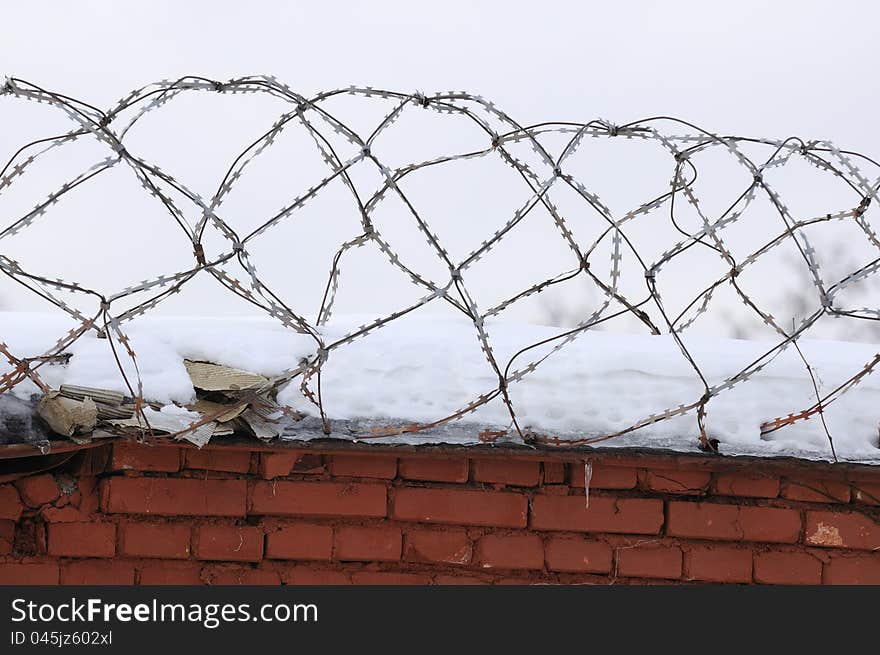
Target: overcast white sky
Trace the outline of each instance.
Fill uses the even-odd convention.
[[[0,14],[0,75],[16,76],[106,108],[125,93],[148,82],[191,74],[223,79],[246,74],[273,74],[304,94],[354,84],[408,91],[468,90],[491,98],[520,122],[606,118],[618,123],[658,114],[679,116],[721,133],[779,137],[794,135],[824,139],[873,155],[880,155],[880,138],[873,128],[877,112],[877,9],[867,2],[673,2],[517,2],[278,2],[250,1],[170,2],[42,2],[4,2]],[[260,135],[273,120],[272,113],[250,115],[218,105],[217,114],[197,113],[207,102],[191,109],[199,124],[181,128],[208,139],[204,150],[192,140],[190,151],[161,162],[192,177],[218,178],[229,162],[222,158],[244,147],[247,135]],[[46,135],[33,107],[18,108],[0,124],[0,159],[31,135]],[[37,252],[58,229],[21,242],[18,258],[61,257],[72,236],[57,237],[62,243]],[[169,305],[169,312],[236,313],[213,295]],[[112,212],[120,234],[131,236],[114,189],[101,191],[97,214]],[[41,309],[4,282],[0,297],[6,308]],[[382,298],[364,300],[362,293],[346,307],[359,311],[387,308]],[[297,295],[289,264],[274,271],[281,289]],[[212,134],[229,136],[235,143],[212,161]],[[141,235],[157,260],[163,242]],[[90,226],[69,232],[103,243]],[[126,248],[115,244],[124,262],[132,257],[131,239]],[[167,132],[155,138],[156,147],[171,143]],[[68,211],[83,212],[86,205],[71,204]],[[195,150],[201,161],[183,162]],[[0,206],[4,224],[13,214]],[[70,257],[70,266],[83,266],[82,259]],[[168,118],[162,130],[175,128]],[[141,277],[152,275],[146,263]]]

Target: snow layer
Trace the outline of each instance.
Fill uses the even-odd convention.
[[[473,326],[465,320],[408,315],[377,331],[331,351],[322,373],[322,396],[326,414],[338,425],[433,421],[451,414],[497,386],[498,379],[481,350]],[[650,415],[696,401],[704,393],[699,378],[670,336],[645,336],[590,332],[551,356],[533,372],[509,387],[520,426],[541,433],[573,438],[614,433]],[[194,401],[194,391],[182,362],[184,358],[215,362],[269,376],[278,375],[316,352],[316,341],[268,319],[169,317],[142,318],[123,326],[135,350],[146,399],[182,405]],[[790,347],[758,374],[709,401],[706,422],[709,435],[720,439],[722,453],[830,458],[830,447],[817,416],[761,437],[760,423],[810,407],[816,400],[812,382],[797,352]],[[878,440],[880,374],[868,377],[826,409],[826,418],[839,458],[880,463]],[[107,341],[87,334],[72,345],[69,365],[48,365],[39,369],[45,381],[54,387],[64,383],[127,391]],[[719,384],[773,347],[771,342],[684,337],[687,346],[710,385]],[[825,394],[857,372],[878,352],[874,344],[803,340],[799,343]],[[17,357],[40,355],[74,324],[56,315],[0,312],[0,337]],[[658,422],[602,444],[694,450],[698,431],[694,411],[686,415]],[[562,332],[558,327],[486,322],[495,356],[502,369],[519,349]],[[434,442],[474,443],[474,431],[450,427],[383,441],[417,443]],[[499,397],[464,419],[474,426],[502,428],[511,424],[506,407]],[[321,331],[328,345],[366,321],[364,317],[340,317]],[[277,400],[313,416],[317,410],[301,395],[297,380],[280,391]],[[550,351],[546,346],[517,357],[511,371]],[[27,381],[14,389],[21,398],[37,390]],[[122,356],[130,381],[137,379],[123,352]],[[318,434],[305,429],[291,438],[310,438]],[[1,362],[0,374],[10,368]]]

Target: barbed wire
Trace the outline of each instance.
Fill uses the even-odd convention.
[[[878,308],[847,308],[834,305],[839,292],[878,273],[880,257],[836,280],[824,280],[805,227],[844,220],[856,225],[873,251],[880,251],[880,241],[865,215],[880,188],[880,180],[869,180],[856,163],[880,168],[871,158],[824,141],[792,137],[780,140],[718,135],[675,117],[655,116],[617,126],[605,120],[520,124],[486,98],[463,92],[420,94],[353,86],[305,97],[271,76],[244,77],[222,82],[193,75],[136,88],[107,111],[14,77],[7,79],[0,96],[48,105],[64,113],[74,124],[68,132],[25,143],[0,170],[0,195],[48,152],[84,138],[94,138],[108,149],[108,155],[64,183],[30,211],[2,227],[0,241],[28,228],[69,192],[117,166],[128,167],[192,245],[194,263],[188,269],[150,279],[108,296],[75,282],[49,278],[27,269],[0,251],[0,271],[70,316],[78,323],[39,357],[18,357],[2,342],[0,350],[14,368],[0,377],[0,394],[29,379],[45,393],[51,390],[40,376],[40,368],[64,357],[64,350],[89,331],[106,338],[138,413],[149,427],[135,351],[124,329],[125,323],[149,312],[203,272],[287,328],[312,337],[316,350],[273,380],[272,391],[294,382],[315,407],[327,434],[331,429],[322,398],[321,372],[332,353],[429,303],[446,303],[469,318],[497,384],[452,413],[431,422],[376,429],[357,438],[375,438],[422,431],[457,420],[500,397],[510,415],[509,429],[483,433],[490,442],[513,430],[527,442],[549,446],[576,446],[604,441],[677,416],[695,413],[702,449],[716,450],[704,427],[709,400],[749,380],[788,347],[795,346],[812,380],[817,402],[807,408],[762,422],[762,433],[770,433],[818,414],[869,375],[880,362],[880,353],[829,393],[821,395],[812,370],[796,343],[823,316],[880,321]],[[624,315],[633,316],[653,334],[670,333],[704,390],[698,398],[643,418],[611,434],[567,440],[522,429],[508,390],[589,329]],[[213,196],[204,199],[178,178],[126,148],[125,137],[137,122],[187,92],[226,94],[269,94],[291,107],[234,159]],[[292,308],[262,280],[248,246],[255,238],[292,215],[337,179],[343,183],[357,203],[361,232],[338,246],[314,325],[299,308]],[[498,157],[516,172],[531,196],[494,234],[457,262],[405,191],[402,180],[414,171],[461,160]],[[329,171],[320,181],[242,237],[221,214],[223,202],[249,166],[291,125],[304,127]],[[545,209],[561,239],[580,265],[528,287],[489,309],[480,309],[468,289],[467,270],[509,235],[536,206]],[[623,139],[655,142],[669,156],[672,169],[670,190],[619,216],[564,166],[586,139]],[[751,312],[779,336],[774,346],[720,384],[709,384],[681,336],[706,312],[717,290],[727,284]],[[372,244],[424,294],[419,300],[328,343],[321,329],[330,319],[339,287],[341,261],[351,249]],[[585,278],[603,297],[597,308],[572,328],[519,350],[505,362],[499,360],[484,322],[526,298],[575,278]],[[467,118],[486,136],[485,148],[391,168],[382,162],[371,145],[406,112],[417,110]],[[770,252],[792,241],[814,285],[815,310],[787,330],[737,283],[738,275]],[[852,206],[818,216],[797,219],[764,173],[787,165],[797,157],[843,183],[853,199]],[[374,223],[372,214],[389,196],[402,200],[413,222],[449,275],[444,284],[433,282],[407,265]],[[663,267],[693,247],[716,254],[727,272],[707,284],[676,317],[667,312],[658,275]],[[734,202],[717,217],[704,212],[694,184],[698,173],[692,155],[718,148],[745,170],[751,180]],[[759,196],[768,199],[780,219],[777,235],[738,261],[725,241],[726,232]],[[655,262],[646,261],[627,234],[632,221],[665,208],[679,237]],[[327,101],[341,95],[392,102],[393,107],[366,137],[328,111]],[[634,256],[645,277],[645,297],[627,297],[620,287],[623,253]],[[370,166],[381,175],[381,186],[371,194],[358,187],[350,174],[356,165]],[[583,204],[583,212],[573,216],[552,202],[556,186],[571,189]],[[590,220],[604,226],[598,238],[586,248],[575,238],[570,223]],[[702,225],[689,233],[677,220],[676,202],[683,200],[696,213]],[[599,247],[610,242],[611,264],[607,278],[590,268]],[[203,243],[209,226],[225,240],[226,250],[208,257]],[[64,301],[62,292],[92,297],[95,310],[88,315]],[[113,304],[137,294],[148,294],[147,299],[114,315]],[[565,138],[565,145],[555,157],[540,139],[550,134]],[[514,144],[530,145],[538,160],[531,163],[513,153]],[[745,154],[744,143],[765,149],[767,157],[757,161]],[[342,138],[357,151],[344,157],[332,141]],[[187,220],[182,201],[201,214],[195,224]],[[133,362],[135,376],[126,375],[123,357]],[[680,135],[660,131],[663,126],[686,131]],[[655,310],[662,320],[654,322],[645,307]],[[193,430],[212,419],[208,416],[187,428]],[[833,453],[833,439],[825,427]]]

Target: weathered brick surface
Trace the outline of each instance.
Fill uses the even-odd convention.
[[[376,447],[368,452],[292,449],[251,451],[210,445],[203,449],[122,442],[109,447],[107,469],[69,480],[56,471],[25,476],[0,485],[0,584],[456,584],[594,584],[696,582],[743,584],[880,584],[880,510],[874,494],[880,487],[880,469],[770,461],[754,467],[719,457],[631,456],[591,453],[592,479],[584,490],[584,453],[541,458],[540,450],[503,454],[487,449],[420,454]]]
[[[711,479],[710,473],[698,471],[675,471],[663,470],[653,471],[649,470],[640,475],[640,484],[644,489],[661,493],[688,495],[702,495],[706,493]]]
[[[247,473],[250,467],[251,459],[251,452],[240,450],[224,451],[200,449],[186,449],[185,454],[185,468],[191,469],[238,473]]]
[[[752,570],[753,554],[750,549],[718,545],[695,544],[688,547],[685,553],[685,571],[688,579],[719,583],[749,583],[752,578]]]
[[[20,479],[16,483],[21,499],[24,503],[30,507],[37,507],[54,501],[60,496],[60,492],[53,476],[49,474],[41,474]]]
[[[0,563],[0,585],[53,585],[59,583],[59,563],[55,561],[34,563],[27,562],[10,561]]]
[[[847,503],[850,499],[850,485],[840,481],[817,479],[797,479],[795,480],[783,480],[781,488],[781,496],[788,499],[808,502],[827,503]]]
[[[335,557],[342,561],[397,561],[401,558],[402,538],[400,529],[395,527],[343,526],[336,529],[335,534]]]
[[[392,512],[395,519],[406,521],[506,527],[526,527],[528,502],[523,494],[503,492],[410,488],[399,488],[394,491]]]
[[[754,582],[768,584],[799,585],[815,585],[821,583],[822,571],[822,563],[818,558],[807,552],[787,551],[767,551],[756,553],[754,560]]]
[[[50,555],[61,557],[111,557],[115,554],[116,542],[116,524],[110,523],[75,522],[77,523],[57,523],[49,525],[48,536],[48,551]]]
[[[204,584],[201,575],[202,563],[194,561],[165,561],[155,560],[139,564],[139,584],[144,585],[160,585],[164,586],[185,585],[197,585]]]
[[[880,482],[874,483],[866,482],[861,480],[854,483],[851,490],[853,502],[871,505],[880,505]]]
[[[468,460],[463,458],[415,457],[402,457],[399,461],[399,474],[402,479],[415,480],[458,483],[465,483],[468,479]]]
[[[7,519],[2,519],[0,522],[0,555],[7,555],[12,553],[13,549],[16,525],[14,521]]]
[[[515,569],[542,569],[544,564],[544,552],[543,543],[540,536],[536,534],[503,535],[489,534],[480,538],[477,544],[477,563],[484,569],[492,568]]]
[[[602,465],[594,463],[591,472],[590,485],[591,489],[632,489],[638,484],[638,469]],[[570,465],[570,483],[573,488],[585,488],[585,468],[583,463]]]
[[[213,565],[203,569],[201,575],[207,584],[216,585],[278,585],[282,582],[279,572],[271,569],[252,568],[243,566]]]
[[[430,575],[417,573],[360,571],[351,574],[351,583],[359,585],[392,585],[396,586],[407,585],[428,585],[431,581]]]
[[[435,563],[462,566],[471,564],[473,547],[466,530],[407,530],[405,544],[405,559],[409,561]]]
[[[65,585],[133,585],[135,581],[135,570],[133,562],[124,560],[77,560],[64,562],[61,566],[60,584]]]
[[[286,525],[275,531],[268,533],[266,537],[266,557],[274,559],[305,560],[329,560],[332,554],[333,538],[333,530],[331,526],[302,523],[295,523]]]
[[[23,507],[18,490],[11,484],[0,485],[0,519],[5,519],[17,521],[21,515]]]
[[[857,512],[815,511],[808,511],[806,515],[806,542],[811,545],[826,547],[840,547],[844,548],[877,551],[880,547],[880,524],[865,513]]]
[[[739,473],[731,473],[729,474],[719,474],[715,477],[713,493],[717,495],[747,498],[774,498],[779,495],[780,483],[779,478],[772,476],[750,476]]]
[[[880,552],[854,554],[850,553],[832,555],[824,566],[823,575],[823,583],[838,585],[880,585]]]
[[[583,572],[606,573],[611,572],[612,562],[612,549],[606,542],[581,538],[552,538],[547,541],[545,552],[547,568],[553,571],[566,572]]]
[[[388,479],[394,478],[397,473],[397,460],[393,457],[388,457],[364,455],[336,455],[331,458],[330,469],[331,474],[338,477],[358,477]]]
[[[351,584],[350,573],[339,570],[319,568],[297,565],[298,566],[285,567],[282,571],[282,579],[286,584],[293,585],[315,586],[332,585],[346,585]]]
[[[564,484],[566,475],[564,463],[559,462],[543,462],[543,484]]]
[[[367,517],[385,517],[387,505],[385,485],[375,483],[363,483],[275,481],[271,482],[259,481],[254,484],[250,513],[260,515],[281,515]]]
[[[260,472],[262,477],[266,479],[272,479],[289,475],[294,465],[299,458],[301,453],[294,451],[283,451],[275,453],[260,453]]]
[[[505,460],[501,461],[494,459],[477,459],[472,462],[473,472],[473,479],[478,482],[503,484],[514,486],[535,486],[539,484],[541,479],[541,467],[540,462],[527,460]]]
[[[622,546],[616,549],[617,565],[617,573],[621,576],[647,578],[661,578],[676,579],[681,577],[683,557],[681,549],[676,545],[668,545],[638,542],[629,546]]]
[[[201,516],[242,516],[246,515],[247,483],[243,480],[226,479],[218,480],[147,477],[132,478],[115,477],[106,480],[102,493],[102,509],[108,513],[178,516],[184,515]]]
[[[119,526],[119,546],[121,555],[133,557],[175,559],[187,559],[190,554],[190,544],[192,527],[185,523],[125,523]]]
[[[113,444],[112,469],[121,470],[147,471],[154,472],[177,472],[180,468],[180,449],[175,447],[161,446],[153,446],[131,442],[120,441]]]
[[[263,555],[264,533],[260,528],[252,526],[226,525],[199,525],[194,534],[194,555],[201,560],[228,561],[260,561]]]
[[[660,499],[638,498],[622,498],[603,496],[591,496],[588,508],[582,496],[546,496],[535,496],[532,503],[531,527],[538,530],[562,530],[566,531],[653,534],[658,533],[663,522],[663,503]]]
[[[730,504],[673,501],[668,504],[668,517],[667,534],[678,537],[732,541],[749,541],[794,543],[798,541],[801,530],[800,512],[794,509],[756,506],[745,506]]]

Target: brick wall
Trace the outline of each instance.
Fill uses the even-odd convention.
[[[611,452],[569,453],[452,449],[280,449],[210,446],[200,451],[187,447],[116,442],[93,450],[104,456],[11,480],[0,486],[0,583],[127,584],[440,584],[723,582],[727,583],[880,584],[880,467],[813,464],[793,461]],[[584,484],[586,460],[593,466],[588,495]]]

